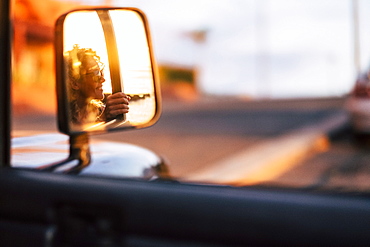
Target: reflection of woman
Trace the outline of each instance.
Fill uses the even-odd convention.
[[[73,49],[67,52],[67,64],[70,93],[70,101],[71,119],[74,124],[82,124],[93,123],[99,121],[104,121],[115,118],[118,115],[128,113],[130,97],[121,92],[110,95],[105,99],[105,103],[103,103],[104,96],[102,86],[105,81],[103,73],[104,66],[100,61],[100,59],[92,49],[79,48],[79,45],[74,45]]]

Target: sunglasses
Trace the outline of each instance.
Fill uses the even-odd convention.
[[[95,71],[88,73],[85,74],[85,76],[91,76],[93,80],[93,81],[97,83],[102,81],[103,78],[104,80],[104,75],[103,70],[95,70]]]

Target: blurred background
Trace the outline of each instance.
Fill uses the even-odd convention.
[[[243,98],[247,100],[277,98],[339,97],[348,94],[352,87],[358,71],[366,69],[368,65],[370,31],[364,24],[368,23],[370,2],[365,0],[282,0],[278,1],[266,0],[201,0],[186,0],[172,1],[168,0],[102,1],[68,1],[48,0],[42,1],[14,0],[13,5],[14,31],[14,45],[13,100],[15,104],[14,114],[22,114],[31,111],[55,113],[55,82],[53,58],[53,25],[58,16],[69,10],[83,6],[100,5],[127,7],[138,7],[146,13],[150,24],[155,54],[159,67],[163,97],[170,99],[192,101],[202,98],[218,96]]]
[[[57,131],[54,52],[53,47],[55,21],[61,14],[76,8],[98,6],[136,7],[144,11],[148,17],[154,50],[159,70],[163,100],[163,110],[161,118],[153,127],[140,130],[105,134],[92,138],[136,144],[152,150],[168,162],[170,172],[173,177],[206,181],[216,179],[217,183],[232,183],[248,184],[257,180],[294,186],[320,186],[324,184],[340,188],[369,189],[370,168],[368,151],[356,146],[347,128],[350,118],[344,104],[352,93],[358,74],[369,69],[370,47],[370,1],[366,0],[140,0],[90,0],[71,1],[49,0],[12,0],[12,14],[14,29],[12,99],[13,129],[17,131],[26,130]],[[370,105],[366,103],[364,119],[369,127],[363,134],[370,145],[370,122],[366,120]],[[337,133],[335,140],[332,133]]]

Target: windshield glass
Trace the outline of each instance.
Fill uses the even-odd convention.
[[[273,186],[350,191],[370,191],[370,166],[369,161],[370,125],[366,113],[370,111],[370,104],[367,100],[370,31],[366,25],[369,21],[370,2],[365,0],[352,1],[348,0],[307,1],[303,0],[261,0],[198,0],[174,1],[168,0],[102,1],[13,0],[14,31],[13,54],[13,136],[31,135],[36,131],[57,132],[56,121],[55,68],[53,53],[54,22],[60,15],[75,8],[96,6],[135,7],[140,9],[148,16],[154,53],[157,61],[163,101],[162,117],[155,126],[142,130],[99,135],[92,138],[135,144],[150,149],[167,161],[172,179],[187,182],[241,186]],[[354,97],[355,84],[364,93],[361,102]]]

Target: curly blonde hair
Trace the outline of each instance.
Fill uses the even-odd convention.
[[[89,70],[96,69],[95,67],[93,67],[87,68],[86,63],[86,59],[88,58],[92,58],[97,62],[97,69],[98,67],[100,71],[104,68],[104,64],[100,61],[100,57],[96,54],[96,51],[95,51],[90,48],[80,48],[79,45],[75,44],[72,50],[65,52],[64,57],[65,55],[67,67],[68,79],[74,81],[78,81],[82,78],[81,77],[88,73]]]
[[[97,118],[101,115],[104,110],[104,104],[100,100],[92,99],[86,99],[86,103],[82,108],[78,103],[79,98],[80,100],[79,90],[74,88],[73,85],[81,81],[84,76],[89,73],[89,71],[98,69],[103,70],[104,66],[96,52],[90,48],[81,48],[76,43],[71,50],[64,53],[67,70],[68,94],[70,104],[71,116],[71,120],[75,123],[80,124],[86,121],[91,122],[93,118]],[[92,67],[87,63],[87,59],[91,59],[92,57],[97,63],[97,65]],[[95,117],[91,117],[95,115]]]

